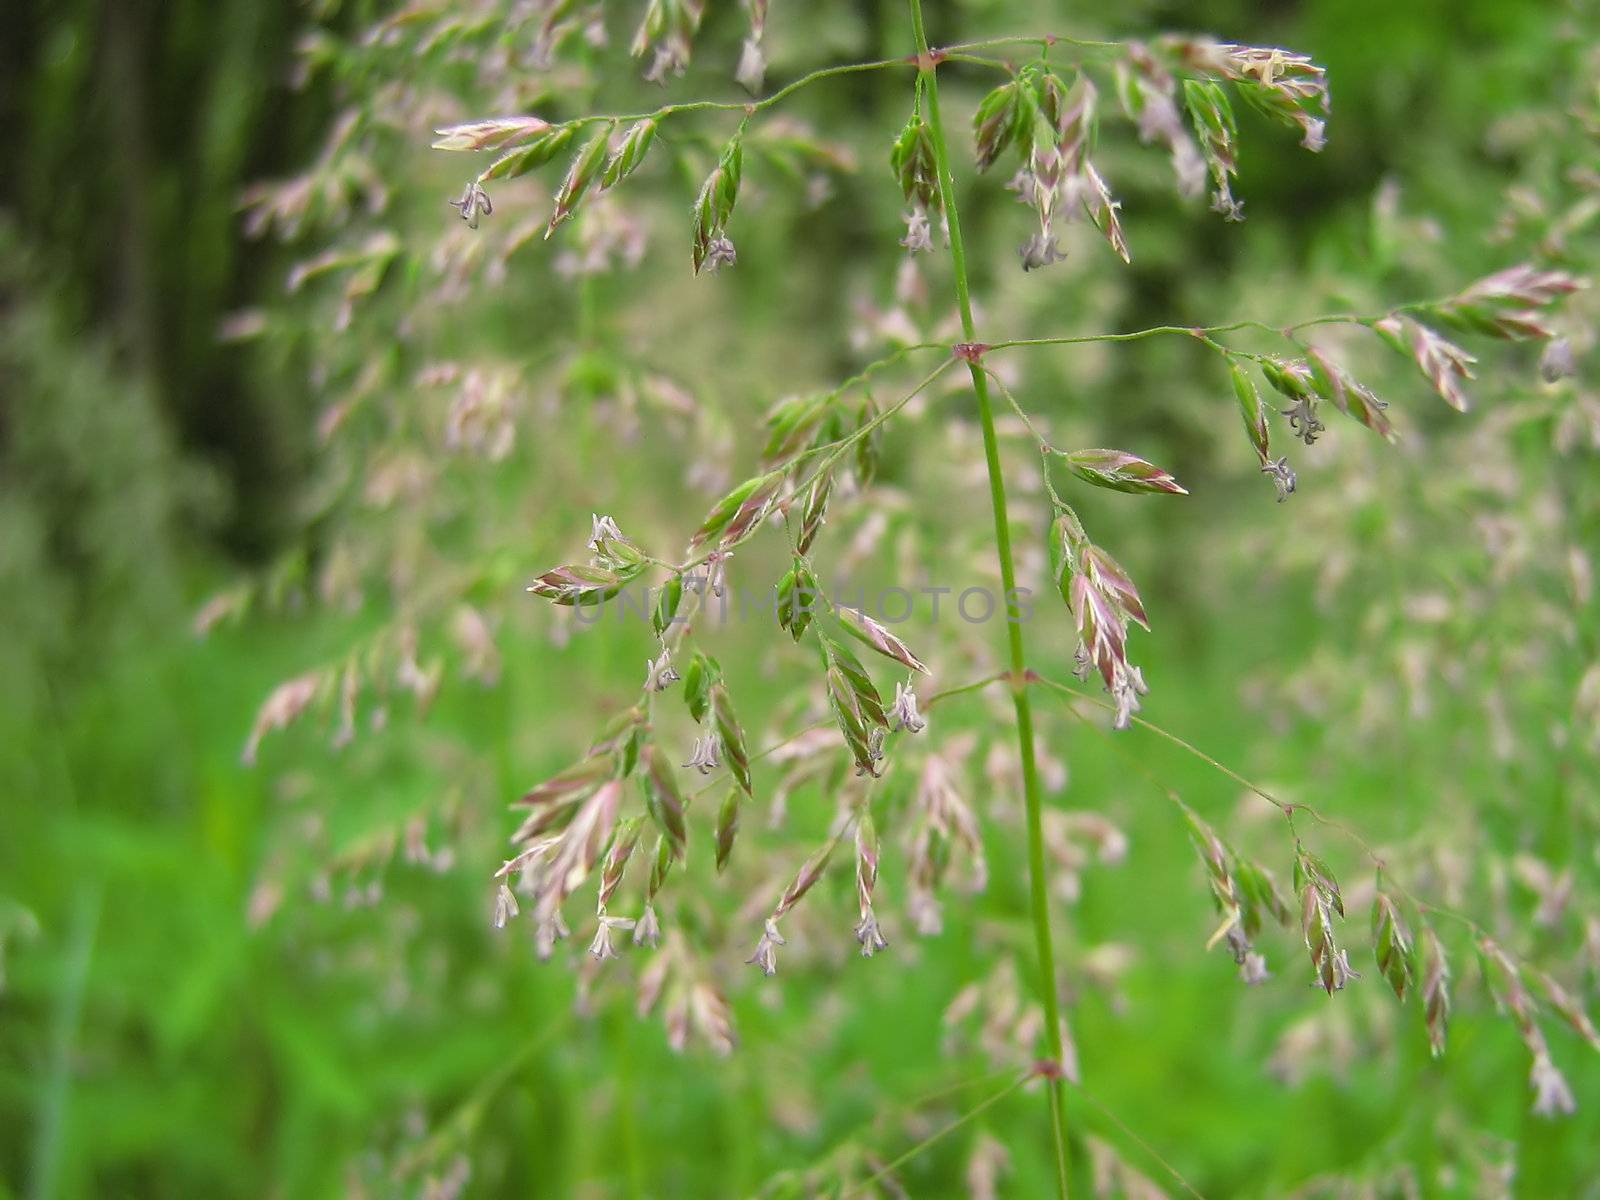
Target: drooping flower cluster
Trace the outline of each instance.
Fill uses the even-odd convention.
[[[901,187],[904,198],[910,207],[906,215],[906,232],[900,243],[911,255],[933,250],[932,220],[942,216],[942,200],[931,131],[921,112],[922,97],[919,85],[915,107],[911,116],[891,147],[890,166]]]
[[[1410,305],[1378,318],[1345,318],[1350,324],[1368,327],[1396,351],[1412,359],[1438,395],[1459,412],[1470,405],[1463,385],[1472,379],[1476,357],[1423,322],[1422,317],[1469,331],[1510,341],[1555,339],[1548,317],[1551,308],[1583,285],[1569,274],[1522,264],[1489,276],[1443,301]],[[1273,479],[1282,502],[1296,490],[1296,476],[1285,457],[1272,458],[1266,408],[1259,392],[1239,360],[1253,360],[1272,389],[1290,402],[1281,412],[1296,437],[1310,447],[1326,427],[1318,408],[1325,401],[1389,441],[1398,436],[1387,412],[1389,406],[1326,351],[1310,345],[1302,358],[1286,359],[1271,355],[1241,354],[1224,349],[1245,430],[1263,472]],[[1571,354],[1551,340],[1541,361],[1541,374],[1559,378],[1568,366],[1563,360]]]
[[[741,46],[741,52],[735,75],[737,82],[753,95],[760,90],[765,76],[767,62],[763,49],[763,40],[769,0],[743,0],[749,24],[749,32]]]
[[[1302,932],[1318,984],[1330,995],[1358,976],[1349,963],[1347,951],[1337,943],[1333,918],[1345,916],[1342,894],[1336,879],[1321,860],[1301,847],[1297,847],[1295,865],[1295,886],[1301,898]]]
[[[636,59],[648,53],[653,56],[644,76],[650,82],[664,84],[669,75],[682,75],[688,67],[692,51],[693,39],[703,19],[705,7],[705,0],[650,0],[630,48]]]
[[[1086,75],[1079,74],[1070,87],[1051,70],[1033,65],[983,98],[974,118],[979,168],[987,169],[1014,143],[1022,163],[1008,185],[1037,214],[1038,230],[1020,249],[1025,271],[1056,262],[1064,256],[1058,241],[1056,222],[1059,210],[1081,209],[1126,263],[1130,255],[1118,215],[1119,204],[1088,155],[1095,136],[1097,89]]]
[[[1485,964],[1485,970],[1497,1004],[1509,1014],[1530,1056],[1529,1084],[1534,1096],[1532,1106],[1533,1112],[1544,1117],[1567,1116],[1576,1111],[1576,1100],[1568,1082],[1553,1060],[1546,1037],[1536,1018],[1537,1002],[1523,980],[1521,968],[1493,939],[1483,935],[1479,940],[1479,950]],[[1575,1010],[1587,1025],[1588,1019],[1580,1007]]]
[[[869,811],[864,811],[857,821],[855,833],[856,885],[859,910],[859,921],[854,931],[863,956],[870,957],[880,950],[887,948],[888,944],[880,929],[874,905],[874,893],[877,881],[879,858],[879,842],[877,832]]]
[[[1207,164],[1183,119],[1176,94],[1176,82],[1172,74],[1148,47],[1140,43],[1129,43],[1126,60],[1117,64],[1116,80],[1118,96],[1124,112],[1135,122],[1140,140],[1147,144],[1159,142],[1167,146],[1180,195],[1186,198],[1197,197],[1204,191],[1207,174]]]
[[[775,975],[777,967],[777,948],[786,944],[777,924],[806,894],[821,878],[834,852],[850,828],[859,821],[860,817],[846,817],[840,821],[834,834],[801,867],[782,893],[770,916],[766,918],[755,950],[747,962],[756,966],[767,976]],[[866,906],[870,913],[870,884]],[[871,878],[876,881],[875,865]]]
[[[1171,43],[1182,58],[1200,70],[1229,79],[1247,101],[1268,115],[1300,128],[1303,147],[1316,153],[1326,147],[1326,118],[1331,106],[1325,69],[1315,64],[1309,57],[1276,47],[1260,47],[1192,40]]]
[[[1237,965],[1241,980],[1251,986],[1264,982],[1269,976],[1265,956],[1255,947],[1267,916],[1287,927],[1292,916],[1271,875],[1255,862],[1236,853],[1188,805],[1180,805],[1207,874],[1213,898],[1222,919],[1206,944],[1208,949],[1224,940]]]
[[[907,887],[907,911],[914,927],[923,935],[935,935],[943,929],[942,909],[937,893],[950,871],[964,859],[967,888],[978,892],[987,886],[988,870],[976,814],[958,787],[960,765],[973,748],[971,737],[962,737],[927,755],[912,798],[914,819],[908,841]]]
[[[720,595],[732,548],[756,531],[788,521],[796,558],[779,627],[799,642],[812,633],[835,726],[810,751],[827,766],[808,777],[826,788],[867,787],[886,770],[896,736],[926,727],[913,690],[898,681],[889,704],[845,642],[857,642],[913,672],[923,666],[902,640],[863,614],[816,615],[799,599],[813,582],[807,560],[836,482],[831,448],[854,441],[855,485],[866,487],[874,472],[874,401],[846,408],[832,392],[775,413],[761,471],[724,497],[691,547],[691,564],[676,569],[642,554],[609,517],[595,517],[589,564],[546,571],[529,590],[562,606],[602,601],[653,565],[672,576],[640,697],[576,767],[530,793],[530,813],[515,835],[516,854],[494,891],[494,922],[503,926],[531,908],[541,954],[569,933],[560,906],[589,878],[599,894],[586,974],[635,946],[666,946],[645,965],[640,1008],[662,1003],[674,1046],[696,1029],[721,1050],[733,1041],[726,1003],[693,957],[669,907],[656,908],[668,870],[685,855],[687,803],[673,768],[729,775],[722,803],[704,806],[718,868],[727,867],[752,789],[750,755],[718,664],[668,632],[688,595]],[[1229,95],[1238,93],[1297,126],[1308,149],[1320,148],[1328,96],[1320,68],[1282,50],[1170,41],[1130,49],[1119,69],[1119,93],[1143,140],[1166,146],[1185,194],[1202,190],[1209,169],[1222,212],[1240,213],[1230,190],[1238,148]],[[530,116],[442,129],[441,148],[499,155],[455,204],[470,227],[493,209],[484,186],[563,158],[550,219],[535,219],[534,230],[575,229],[563,273],[582,275],[637,256],[631,229],[603,221],[600,197],[643,163],[660,123],[693,106],[668,106],[643,119],[585,116],[557,126]],[[1039,220],[1023,262],[1041,266],[1059,257],[1062,222],[1080,208],[1126,259],[1116,201],[1092,161],[1097,93],[1086,75],[1068,85],[1040,65],[1027,67],[980,109],[979,150],[983,167],[1014,145],[1021,167],[1012,183]],[[1051,536],[1059,583],[1077,624],[1083,674],[1098,673],[1113,698],[1119,728],[1132,723],[1145,683],[1127,656],[1128,624],[1146,625],[1143,604],[1128,575],[1064,513]],[[1522,268],[1493,277],[1432,310],[1414,306],[1375,326],[1398,337],[1449,400],[1474,361],[1416,318],[1505,337],[1549,337],[1536,311],[1571,290],[1564,275]],[[958,745],[927,759],[912,799],[908,843],[912,921],[926,932],[940,924],[936,888],[964,854],[979,885],[985,868],[976,812],[961,795]],[[1237,381],[1252,360],[1289,403],[1283,414],[1308,446],[1322,430],[1327,402],[1387,436],[1385,405],[1317,346],[1299,345],[1290,361],[1229,352]],[[866,957],[888,945],[878,921],[879,840],[870,809],[857,798],[831,841],[803,866],[763,925],[751,961],[769,975],[786,940],[778,923],[821,877],[838,842],[853,829],[857,943]],[[1266,874],[1209,834],[1196,837],[1225,921],[1212,940],[1225,939],[1247,983],[1266,978],[1266,961],[1254,942],[1261,915],[1289,916]],[[1442,1043],[1449,976],[1430,928],[1417,926],[1426,968],[1413,968],[1413,942],[1398,905],[1382,893],[1374,910],[1374,949],[1382,976],[1402,998],[1419,976],[1430,1036]],[[725,145],[695,204],[693,265],[707,272],[737,260],[729,235],[745,133],[767,163],[755,105]],[[919,101],[890,158],[910,208],[904,244],[913,252],[932,248],[941,212],[934,144]],[[1305,939],[1320,984],[1334,991],[1355,975],[1332,936],[1345,901],[1318,863],[1301,879]],[[682,70],[705,6],[690,0],[651,0],[637,47],[657,79]],[[1117,491],[1184,494],[1170,473],[1123,451],[1081,450],[1061,456],[1077,480]],[[1061,866],[1057,888],[1070,888],[1085,838],[1109,858],[1121,852],[1120,832],[1093,817],[1046,813],[1047,848]],[[286,723],[317,700],[335,701],[350,730],[360,676],[348,666],[270,700],[262,729]],[[481,396],[468,396],[450,423],[446,444],[495,456],[511,423]],[[380,242],[311,263],[299,281],[346,268],[359,295],[371,293],[394,253],[394,242]],[[1249,440],[1283,499],[1297,483],[1286,459],[1269,457],[1265,406],[1247,378],[1239,396]],[[691,751],[654,742],[663,694],[679,682],[696,729]],[[751,91],[760,86],[765,0],[744,0],[750,23],[738,77]],[[414,634],[400,654],[396,675],[421,698],[438,686],[436,662],[419,659]],[[1533,1075],[1541,1107],[1563,1108],[1560,1074],[1536,1054]],[[1031,1055],[1039,1016],[1017,999],[1009,1010]],[[485,624],[466,620],[464,641],[494,649]],[[450,220],[457,243],[499,241],[496,222],[475,239]],[[1569,373],[1573,361],[1550,348],[1546,376]],[[608,912],[637,892],[637,917]],[[874,548],[888,521],[878,520],[860,542]],[[654,854],[635,851],[648,829],[656,832]],[[840,757],[840,737],[858,774],[853,782]],[[633,793],[642,790],[644,811],[627,811]]]
[[[1149,626],[1141,598],[1128,573],[1102,549],[1090,542],[1076,516],[1065,508],[1059,512],[1050,532],[1050,548],[1056,585],[1073,614],[1078,634],[1077,669],[1081,679],[1098,672],[1115,705],[1115,728],[1126,729],[1140,706],[1139,697],[1148,692],[1141,670],[1129,662],[1127,654],[1128,626],[1133,622],[1148,631]]]

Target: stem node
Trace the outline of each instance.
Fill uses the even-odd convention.
[[[1032,1064],[1031,1072],[1032,1076],[1053,1080],[1061,1080],[1067,1076],[1063,1064],[1057,1059],[1039,1059]]]

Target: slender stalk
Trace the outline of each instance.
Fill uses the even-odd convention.
[[[1039,993],[1045,1020],[1046,1047],[1057,1069],[1046,1079],[1055,1154],[1057,1193],[1064,1200],[1068,1194],[1068,1149],[1063,1082],[1060,1076],[1063,1052],[1042,831],[1042,800],[1037,769],[1020,609],[1016,601],[1015,573],[1003,476],[986,372],[974,356],[968,363],[982,430],[999,566],[1007,605],[1007,628],[1011,690],[1015,712],[1026,809],[1032,918],[1038,959]],[[950,249],[964,337],[969,345],[977,342],[970,298],[965,252],[939,103],[935,63],[927,41],[920,0],[909,0],[942,202],[949,230]]]
[[[659,120],[678,114],[711,111],[730,111],[751,114],[779,104],[790,96],[814,83],[831,78],[894,67],[915,66],[913,59],[900,58],[839,65],[817,70],[799,78],[763,99],[750,101],[691,101],[665,105],[650,111],[621,114],[593,114],[577,118],[569,124],[581,126],[608,121],[626,122],[653,118]]]
[[[1037,35],[1018,35],[997,37],[964,43],[944,48],[948,50],[969,50],[1033,45],[1046,49],[1057,43],[1081,48],[1122,50],[1128,44],[1123,42],[1083,39],[1053,34]]]
[[[1466,915],[1419,898],[1397,879],[1388,860],[1357,830],[1345,822],[1326,814],[1308,803],[1284,801],[1190,742],[1156,723],[1136,715],[1132,719],[1133,724],[1160,737],[1276,807],[1288,819],[1292,830],[1295,815],[1303,813],[1318,824],[1338,832],[1355,846],[1389,885],[1422,911],[1460,923],[1480,936],[1487,936],[1481,925]],[[1067,697],[1111,711],[1116,706],[1098,696],[1033,672],[1030,681]],[[1163,782],[1140,759],[1129,760],[1135,769],[1173,799],[1179,799],[1175,790]],[[1070,713],[1106,739],[1111,738],[1074,708],[1068,708]],[[1129,754],[1113,741],[1109,745],[1125,758]]]
[[[895,1158],[876,1170],[873,1174],[845,1194],[850,1197],[866,1194],[878,1182],[892,1175],[894,1171],[951,1133],[974,1120],[987,1110],[1000,1102],[1027,1083],[1032,1076],[1028,1073],[1022,1075],[999,1091],[979,1103],[965,1113],[946,1124]]]
[[[821,462],[794,490],[796,495],[803,494],[857,443],[890,420],[915,399],[953,365],[955,359],[947,357],[904,396],[838,441],[812,447],[789,460],[789,465],[795,465],[814,455],[826,455]],[[672,569],[681,572],[691,570],[703,564],[713,555],[740,543],[717,543]],[[753,527],[744,537],[750,537],[756,531]],[[870,368],[856,378],[863,378],[870,372]]]

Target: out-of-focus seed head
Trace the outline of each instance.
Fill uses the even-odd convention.
[[[704,979],[696,981],[690,991],[690,1010],[696,1032],[710,1047],[714,1053],[725,1056],[732,1052],[736,1043],[733,1031],[732,1015],[726,1000],[720,991]]]
[[[535,952],[540,961],[546,961],[552,956],[556,942],[563,940],[570,936],[570,931],[562,918],[558,910],[538,920],[535,931]]]
[[[1592,1049],[1600,1052],[1600,1032],[1589,1015],[1580,996],[1564,987],[1546,972],[1536,972],[1535,976],[1550,1008]]]
[[[1553,337],[1553,331],[1542,321],[1544,311],[1583,286],[1581,281],[1564,272],[1537,268],[1531,264],[1519,264],[1478,281],[1457,295],[1439,304],[1418,307],[1418,311],[1463,330],[1506,340],[1544,340]]]
[[[651,52],[653,60],[643,76],[649,82],[664,84],[669,75],[683,75],[691,59],[693,39],[704,16],[705,0],[649,0],[642,20],[636,31],[630,50],[635,59]]]
[[[765,77],[767,62],[760,40],[754,37],[743,40],[740,56],[734,78],[745,90],[753,95],[760,91]]]
[[[1115,66],[1118,96],[1124,111],[1137,125],[1139,137],[1142,143],[1163,142],[1168,146],[1179,194],[1185,198],[1197,197],[1204,192],[1208,164],[1183,122],[1176,96],[1176,80],[1143,43],[1131,42],[1126,45],[1127,58]]]
[[[1431,927],[1423,927],[1421,996],[1430,1048],[1434,1057],[1439,1057],[1444,1052],[1451,1004],[1449,991],[1450,975],[1448,964],[1442,944]]]
[[[1564,337],[1554,337],[1540,354],[1539,371],[1542,378],[1550,384],[1575,376],[1577,372],[1576,358],[1569,340]]]
[[[1534,1094],[1532,1111],[1537,1115],[1549,1118],[1569,1116],[1577,1111],[1576,1099],[1567,1080],[1548,1055],[1535,1056],[1530,1072],[1530,1085]]]
[[[325,687],[326,678],[321,672],[312,672],[287,681],[273,690],[261,706],[242,754],[242,760],[246,766],[253,766],[256,762],[260,744],[266,733],[287,728],[305,712]]]
[[[730,860],[740,824],[740,793],[737,787],[730,787],[719,810],[714,833],[716,866],[719,871],[724,870]]]

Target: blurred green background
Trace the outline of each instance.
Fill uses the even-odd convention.
[[[241,196],[314,163],[340,115],[425,83],[454,95],[462,120],[489,112],[467,64],[502,47],[497,4],[462,6],[485,24],[434,50],[367,51],[377,4],[12,0],[0,61],[0,677],[0,1196],[656,1196],[833,1195],[979,1101],[1006,1078],[943,1020],[962,988],[1027,957],[1025,849],[992,780],[975,770],[969,794],[985,823],[989,889],[947,898],[945,933],[923,942],[903,927],[886,957],[795,953],[770,985],[743,966],[750,894],[798,864],[829,815],[792,800],[794,830],[747,824],[748,874],[695,873],[740,1034],[732,1057],[669,1050],[658,1020],[633,1015],[633,976],[537,963],[527,938],[489,927],[490,878],[514,822],[503,804],[570,761],[634,690],[650,642],[640,629],[577,632],[560,644],[521,587],[532,572],[576,556],[592,510],[673,548],[709,505],[680,478],[697,455],[746,475],[769,402],[858,370],[859,296],[886,305],[900,236],[885,154],[909,106],[909,75],[883,72],[806,91],[795,109],[860,160],[814,209],[773,169],[740,205],[738,267],[710,284],[687,273],[689,174],[656,180],[662,225],[638,273],[574,284],[551,269],[561,237],[518,249],[494,298],[447,299],[435,239],[462,232],[448,208],[467,170],[390,130],[373,155],[402,251],[362,316],[338,329],[334,294],[285,296],[285,273],[322,245],[244,237]],[[1413,415],[1402,447],[1368,446],[1347,421],[1293,503],[1276,507],[1238,435],[1225,376],[1185,342],[1030,359],[1017,390],[1081,442],[1147,450],[1195,492],[1182,504],[1088,502],[1084,517],[1142,582],[1155,630],[1136,639],[1153,687],[1146,715],[1291,798],[1319,804],[1416,867],[1414,877],[1575,987],[1596,879],[1593,730],[1572,700],[1597,650],[1593,604],[1563,583],[1596,545],[1594,445],[1556,450],[1586,378],[1551,400],[1522,348],[1482,348],[1482,411],[1459,419],[1394,367],[1379,390]],[[1297,934],[1278,934],[1269,985],[1248,991],[1204,940],[1214,923],[1193,846],[1146,769],[1287,878],[1289,842],[1227,779],[1137,730],[1108,743],[1044,700],[1046,748],[1071,774],[1053,806],[1105,812],[1130,838],[1125,863],[1084,869],[1081,897],[1061,909],[1066,984],[1085,1090],[1070,1092],[1074,1126],[1162,1189],[1148,1193],[1079,1144],[1085,1195],[1183,1194],[1152,1149],[1204,1196],[1600,1196],[1600,1057],[1554,1020],[1548,1034],[1580,1107],[1561,1122],[1529,1116],[1525,1053],[1461,947],[1450,1053],[1430,1060],[1416,1005],[1393,1005],[1351,912],[1352,959],[1367,978],[1333,1002],[1310,989]],[[986,76],[947,72],[984,331],[1045,334],[1258,318],[1275,323],[1442,294],[1550,246],[1504,220],[1513,191],[1594,193],[1594,131],[1552,132],[1594,82],[1592,13],[1543,0],[1072,5],[973,1],[928,6],[935,43],[1046,29],[1120,39],[1175,29],[1303,50],[1328,68],[1335,100],[1327,152],[1313,158],[1253,114],[1242,119],[1242,227],[1176,201],[1161,152],[1105,135],[1135,258],[1127,270],[1084,241],[1064,273],[1022,276],[1012,253],[1027,224],[1000,180],[973,176],[966,126]],[[373,363],[379,394],[432,359],[513,363],[560,398],[527,414],[511,457],[484,470],[437,463],[451,499],[424,524],[421,570],[474,563],[464,597],[503,618],[494,687],[449,675],[427,714],[397,697],[387,726],[336,752],[307,727],[269,738],[254,769],[239,753],[271,688],[416,614],[425,640],[449,623],[379,585],[348,607],[318,582],[353,544],[357,574],[378,577],[415,531],[326,495],[356,454],[385,452],[390,426],[335,454],[315,434],[326,398]],[[973,439],[891,431],[883,453],[897,524],[952,579],[988,553]],[[905,1195],[984,1196],[972,1163],[992,1138],[1005,1148],[998,1195],[1042,1196],[1050,1185],[1042,1100],[1014,1094],[897,1171]],[[906,54],[910,28],[900,5],[772,1],[771,86],[828,63]],[[643,365],[682,380],[714,412],[727,442],[617,437],[617,381]],[[611,38],[575,83],[555,71],[526,90],[565,115],[657,103],[625,52],[638,5],[606,5]],[[757,741],[794,698],[762,630],[736,628],[721,651]],[[677,97],[728,96],[743,23],[736,5],[713,4]],[[198,639],[194,613],[244,580],[250,612]],[[1054,613],[1029,632],[1057,678],[1072,657],[1067,619]],[[843,869],[812,897],[847,943],[852,886]],[[1571,899],[1549,923],[1527,859],[1572,879]],[[1409,602],[1438,590],[1462,600],[1446,620],[1411,622]],[[434,870],[394,850],[395,832],[420,819]],[[1555,252],[1581,273],[1594,240],[1581,224]],[[932,735],[986,726],[978,705],[936,718]],[[508,186],[491,221],[514,225],[528,197]],[[1343,843],[1324,852],[1351,880],[1369,873]],[[1485,521],[1527,534],[1509,561]],[[947,314],[948,275],[930,269],[931,307]],[[1507,486],[1468,475],[1490,458],[1513,473]],[[751,550],[752,571],[784,569],[776,551]],[[266,337],[218,336],[264,315]]]

